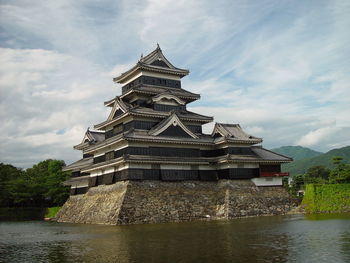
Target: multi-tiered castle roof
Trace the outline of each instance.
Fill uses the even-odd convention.
[[[83,152],[82,159],[65,167],[65,170],[72,172],[72,178],[66,182],[72,189],[72,194],[85,193],[89,188],[104,184],[110,184],[123,180],[163,180],[168,181],[201,180],[217,181],[223,179],[250,179],[258,185],[281,185],[281,176],[289,175],[280,171],[280,164],[292,161],[287,157],[274,153],[259,146],[263,139],[245,133],[239,124],[230,124],[216,123],[212,133],[207,135],[202,132],[202,125],[213,121],[213,117],[203,115],[187,110],[187,104],[199,99],[200,95],[183,89],[181,85],[181,78],[189,74],[188,70],[175,67],[164,56],[158,45],[155,50],[148,55],[142,58],[128,71],[113,79],[117,83],[122,84],[122,94],[103,103],[112,110],[106,120],[93,126],[95,130],[87,130],[81,143],[73,147]]]

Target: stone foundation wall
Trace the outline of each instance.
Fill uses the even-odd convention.
[[[182,182],[147,181],[132,181],[118,182],[112,185],[103,185],[91,188],[86,194],[71,196],[59,212],[57,216],[57,221],[62,222],[105,224],[130,224],[153,223],[187,221],[205,219],[226,219],[245,216],[250,216],[280,214],[285,214],[297,205],[291,198],[286,190],[281,187],[257,187],[249,180],[222,180],[217,182],[190,181]]]

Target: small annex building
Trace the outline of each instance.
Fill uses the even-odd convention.
[[[67,166],[63,170],[72,172],[72,177],[64,183],[71,186],[71,196],[84,194],[93,188],[97,188],[102,185],[110,185],[122,181],[137,181],[141,183],[145,181],[182,182],[190,181],[217,182],[224,180],[245,180],[259,187],[282,186],[282,177],[289,175],[281,171],[281,164],[291,162],[291,158],[270,151],[261,147],[262,139],[246,133],[239,124],[216,123],[211,134],[202,133],[202,125],[212,122],[214,118],[187,110],[187,104],[200,99],[200,95],[186,90],[182,87],[181,79],[189,74],[189,70],[175,67],[164,55],[158,44],[156,49],[146,56],[140,58],[136,65],[112,80],[122,85],[122,94],[104,102],[105,106],[110,108],[110,113],[107,119],[100,123],[94,125],[94,130],[87,130],[80,144],[76,145],[74,149],[82,151],[82,159]]]

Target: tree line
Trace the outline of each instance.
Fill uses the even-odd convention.
[[[309,168],[305,174],[300,174],[293,177],[290,186],[291,193],[295,193],[301,189],[307,184],[339,184],[350,183],[350,164],[343,162],[343,157],[333,157],[333,163],[336,167],[334,169],[330,169],[322,165],[313,166]]]
[[[62,182],[68,179],[70,174],[61,170],[65,165],[64,161],[48,159],[49,160],[42,161],[30,168],[23,170],[8,164],[0,163],[0,207],[43,207],[62,206],[69,196],[69,187],[63,186]]]

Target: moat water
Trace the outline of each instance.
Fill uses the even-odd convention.
[[[340,214],[336,215],[318,215],[308,216],[300,215],[245,218],[226,221],[178,223],[143,225],[117,226],[84,225],[37,221],[17,222],[0,222],[0,262],[138,262],[254,262],[310,262],[321,263],[350,262],[350,214]]]

